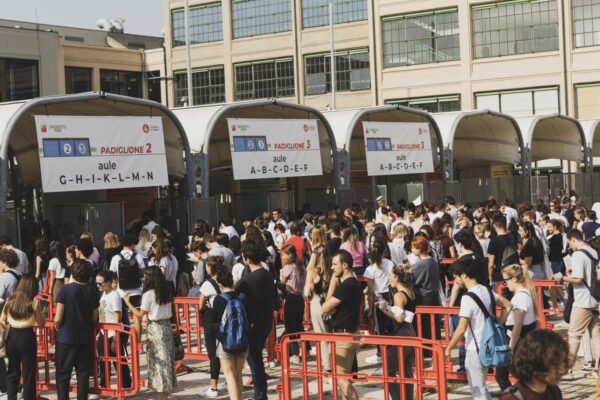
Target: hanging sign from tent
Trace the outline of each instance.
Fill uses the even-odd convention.
[[[422,123],[378,122],[363,122],[363,126],[368,176],[425,173],[434,172],[430,133],[428,124]]]
[[[57,116],[35,115],[43,191],[47,193],[54,192],[131,188],[168,185],[168,175],[162,121],[161,117],[77,116]]]
[[[228,119],[234,179],[238,180],[251,179],[322,175],[322,168],[317,121],[313,120],[281,119]]]

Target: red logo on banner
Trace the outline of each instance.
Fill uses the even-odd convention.
[[[146,124],[144,124],[142,128],[144,133],[148,133],[150,130],[149,126]]]
[[[236,125],[232,125],[232,131],[235,132],[237,130]]]
[[[45,125],[41,125],[41,132],[47,132],[47,126]]]

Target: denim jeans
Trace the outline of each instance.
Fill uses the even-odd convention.
[[[491,397],[486,387],[486,376],[488,368],[482,366],[477,351],[467,349],[465,361],[465,366],[467,374],[468,383],[474,400],[491,400]]]
[[[464,344],[458,344],[457,347],[459,353],[459,357],[458,361],[460,370],[465,368],[465,360],[466,352]],[[458,326],[459,322],[459,316],[457,315],[453,315],[451,316],[450,325],[450,334],[452,335]],[[464,342],[459,342],[462,343]]]
[[[268,325],[252,327],[250,331],[249,344],[249,352],[247,360],[250,367],[253,380],[254,392],[254,400],[267,400],[267,379],[262,355],[266,340],[271,329],[271,324]]]

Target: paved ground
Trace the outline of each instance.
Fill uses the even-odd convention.
[[[199,392],[207,388],[209,383],[208,362],[186,362],[187,365],[193,368],[193,372],[188,374],[178,376],[178,391],[170,397],[176,399],[200,399]],[[572,373],[564,377],[561,386],[564,400],[594,399],[595,374],[584,374],[580,372],[582,361],[580,358]],[[356,384],[361,399],[378,400],[384,399],[383,387],[382,383]],[[466,400],[472,398],[468,386],[463,382],[449,382],[448,386],[450,394],[449,400]],[[279,365],[266,369],[269,377],[269,398],[278,399],[277,387],[280,383],[281,371]],[[365,366],[364,359],[375,352],[375,348],[369,348],[359,351],[359,366]],[[143,389],[140,393],[132,398],[139,399],[157,399],[156,393]],[[300,383],[293,383],[292,399],[301,399],[303,391]],[[310,399],[318,399],[317,385],[314,381],[309,386]],[[324,392],[323,399],[332,399],[331,386],[325,382],[323,388]],[[497,398],[500,388],[494,383],[489,382],[488,386]],[[252,399],[252,388],[245,388],[244,399]],[[229,397],[226,390],[222,390],[219,399],[228,399]],[[558,323],[556,329],[562,333],[566,327],[563,323]],[[43,393],[47,399],[56,399],[55,394]],[[360,367],[361,372],[369,373],[373,368]],[[425,399],[437,399],[437,395],[433,393],[425,397]],[[244,369],[244,375],[250,378],[250,370]],[[142,379],[146,378],[146,370],[142,369]],[[142,356],[142,365],[145,365],[145,360]],[[224,377],[220,383],[224,386]]]

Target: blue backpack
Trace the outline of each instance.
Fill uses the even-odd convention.
[[[494,297],[489,287],[488,290],[490,296],[492,313],[488,311],[478,296],[472,292],[468,292],[467,295],[474,300],[484,315],[485,319],[484,326],[480,343],[478,344],[470,324],[469,327],[474,340],[481,364],[485,367],[496,366],[494,367],[508,366],[511,361],[511,350],[504,326],[500,323],[496,317],[495,312],[496,306]]]
[[[247,315],[243,303],[245,296],[243,293],[238,293],[237,296],[231,292],[224,292],[218,295],[227,300],[227,304],[217,331],[217,336],[225,352],[231,354],[236,354],[244,352],[249,348],[249,325]]]

